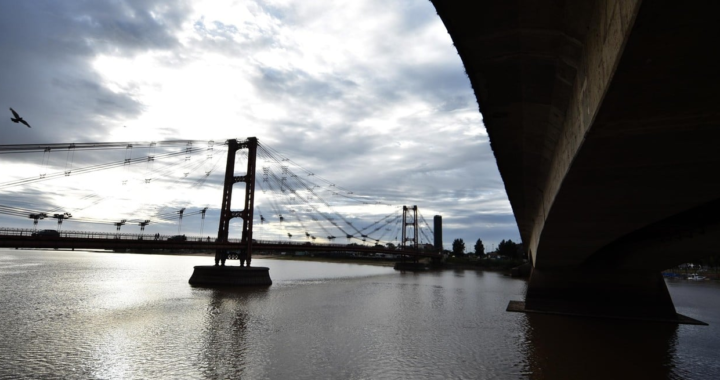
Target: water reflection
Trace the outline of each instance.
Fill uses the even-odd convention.
[[[531,379],[539,380],[564,378],[571,379],[607,379],[612,378],[673,379],[680,378],[674,373],[678,326],[673,324],[619,321],[585,318],[577,318],[536,314],[526,314],[523,326],[525,337],[520,348],[526,355],[524,372]]]
[[[203,375],[208,378],[241,378],[246,376],[247,366],[249,353],[254,345],[248,331],[250,320],[249,303],[266,298],[268,291],[268,287],[234,289],[230,288],[208,289],[203,290],[209,293],[209,301],[204,314],[200,358]]]

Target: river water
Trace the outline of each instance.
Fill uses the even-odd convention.
[[[212,257],[117,254],[96,252],[42,251],[0,249],[0,379],[62,378],[67,379],[214,379],[218,378],[281,379],[720,379],[720,285],[714,282],[692,283],[682,280],[667,283],[679,313],[707,322],[710,326],[683,326],[532,315],[504,312],[509,300],[522,300],[526,282],[490,272],[451,270],[417,274],[396,272],[392,268],[361,265],[254,259],[254,265],[270,267],[273,286],[259,289],[223,290],[192,287],[187,283],[194,265],[211,265]]]

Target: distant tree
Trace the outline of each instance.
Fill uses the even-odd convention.
[[[716,274],[718,273],[718,269],[720,266],[720,253],[715,253],[711,255],[706,257],[702,260],[702,264],[710,268],[713,268]]]
[[[476,255],[479,257],[485,255],[485,248],[481,239],[478,239],[474,246],[475,254]]]
[[[387,248],[391,250],[395,250],[396,248],[396,247],[392,242],[388,242],[386,245]]]
[[[465,253],[465,244],[463,240],[464,239],[455,239],[452,244],[452,250],[453,254],[457,257],[463,257]]]
[[[515,259],[520,257],[521,255],[519,251],[519,247],[518,244],[513,242],[512,240],[508,239],[507,241],[503,240],[499,243],[497,251],[498,254],[506,257]]]

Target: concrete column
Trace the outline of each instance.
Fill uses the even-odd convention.
[[[695,324],[705,324],[690,318],[677,314],[661,273],[645,272],[599,272],[557,269],[549,270],[539,270],[534,267],[528,286],[524,303],[511,302],[507,310],[523,312],[640,320]]]

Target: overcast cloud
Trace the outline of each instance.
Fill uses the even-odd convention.
[[[108,141],[152,141],[172,139],[219,140],[254,136],[303,167],[353,192],[394,205],[418,205],[426,220],[442,214],[445,247],[449,249],[454,238],[463,238],[469,251],[477,238],[482,238],[488,248],[505,239],[520,240],[475,99],[458,55],[432,4],[428,0],[310,1],[49,1],[0,1],[0,103],[8,113],[0,124],[0,144]],[[38,198],[52,205],[56,189],[0,189],[0,203],[6,205]],[[30,129],[11,122],[8,107],[13,107],[34,127]],[[1,216],[2,226],[27,226],[30,221]],[[19,158],[1,157],[6,174]],[[217,219],[209,221],[205,231],[216,229]],[[174,228],[158,225],[158,233]],[[219,183],[215,173],[207,183]]]

